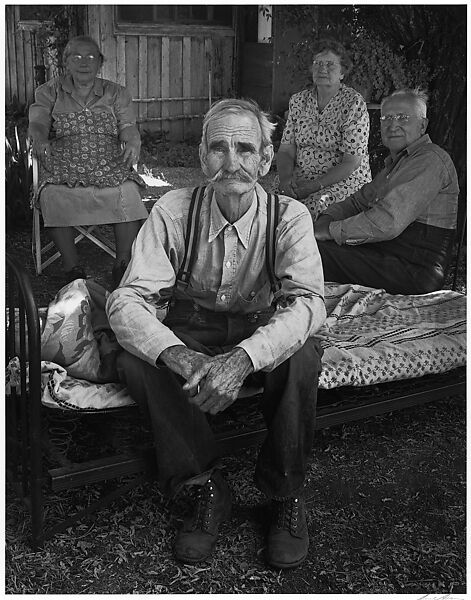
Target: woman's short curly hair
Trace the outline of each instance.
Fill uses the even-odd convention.
[[[101,51],[97,43],[94,39],[89,36],[76,36],[68,41],[64,49],[62,56],[62,64],[65,65],[68,57],[71,54],[75,44],[80,43],[88,43],[94,45],[99,55],[100,61],[100,66],[102,65],[104,60],[104,56]]]
[[[353,64],[349,54],[343,45],[335,39],[327,37],[323,37],[314,41],[311,45],[312,58],[323,52],[331,51],[339,57],[340,62],[342,69],[342,73],[346,76],[350,73],[353,67]]]

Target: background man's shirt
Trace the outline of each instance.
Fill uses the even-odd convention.
[[[390,155],[385,162],[385,167],[371,182],[365,185],[343,202],[331,205],[323,214],[331,216],[334,220],[329,224],[329,233],[338,244],[358,244],[384,241],[393,239],[402,233],[411,223],[415,222],[453,230],[456,226],[459,187],[456,171],[450,156],[442,149],[431,141],[428,135],[424,135],[401,152],[394,162]]]

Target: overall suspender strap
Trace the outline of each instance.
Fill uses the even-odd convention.
[[[268,273],[272,292],[276,299],[281,286],[280,282],[275,275],[276,240],[276,235],[275,235],[279,220],[279,195],[267,194],[267,217],[266,240],[266,266]]]
[[[185,239],[185,248],[184,257],[179,271],[177,277],[177,285],[187,287],[196,257],[196,253],[199,228],[199,219],[206,186],[194,188],[192,195],[188,216],[187,229]],[[281,285],[275,274],[276,238],[275,234],[279,219],[279,195],[267,194],[267,203],[266,249],[266,266],[270,282],[270,286],[276,301]]]
[[[182,284],[186,287],[188,286],[191,273],[196,257],[196,252],[199,229],[199,219],[206,186],[196,187],[193,191],[188,215],[187,228],[185,239],[185,248],[184,257],[177,276],[177,284]]]

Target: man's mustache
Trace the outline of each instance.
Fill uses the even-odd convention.
[[[244,172],[245,171],[240,170],[234,173],[230,173],[222,170],[219,170],[210,180],[212,183],[227,180],[232,180],[251,183],[253,179],[249,174]]]

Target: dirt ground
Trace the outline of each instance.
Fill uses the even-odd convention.
[[[6,591],[11,594],[130,593],[166,593],[335,594],[430,594],[453,595],[466,592],[466,398],[457,397],[317,432],[308,472],[308,524],[311,542],[308,558],[301,568],[285,572],[270,570],[263,561],[264,508],[263,499],[252,483],[257,451],[254,447],[224,459],[224,466],[236,503],[231,520],[223,526],[213,562],[195,567],[176,565],[172,553],[172,542],[186,505],[180,500],[170,507],[152,481],[140,486],[84,522],[53,538],[36,554],[29,546],[28,518],[24,507],[8,490],[6,518]],[[62,285],[60,260],[36,277],[31,254],[31,230],[29,225],[7,231],[7,250],[28,269],[38,305],[45,307]],[[170,188],[199,185],[203,181],[199,168],[151,167],[152,175],[167,184],[147,190],[150,203]],[[53,521],[76,511],[97,495],[97,486],[54,494],[46,516]],[[80,242],[81,256],[89,275],[108,288],[112,259],[88,242]],[[273,174],[263,184],[271,186]]]

